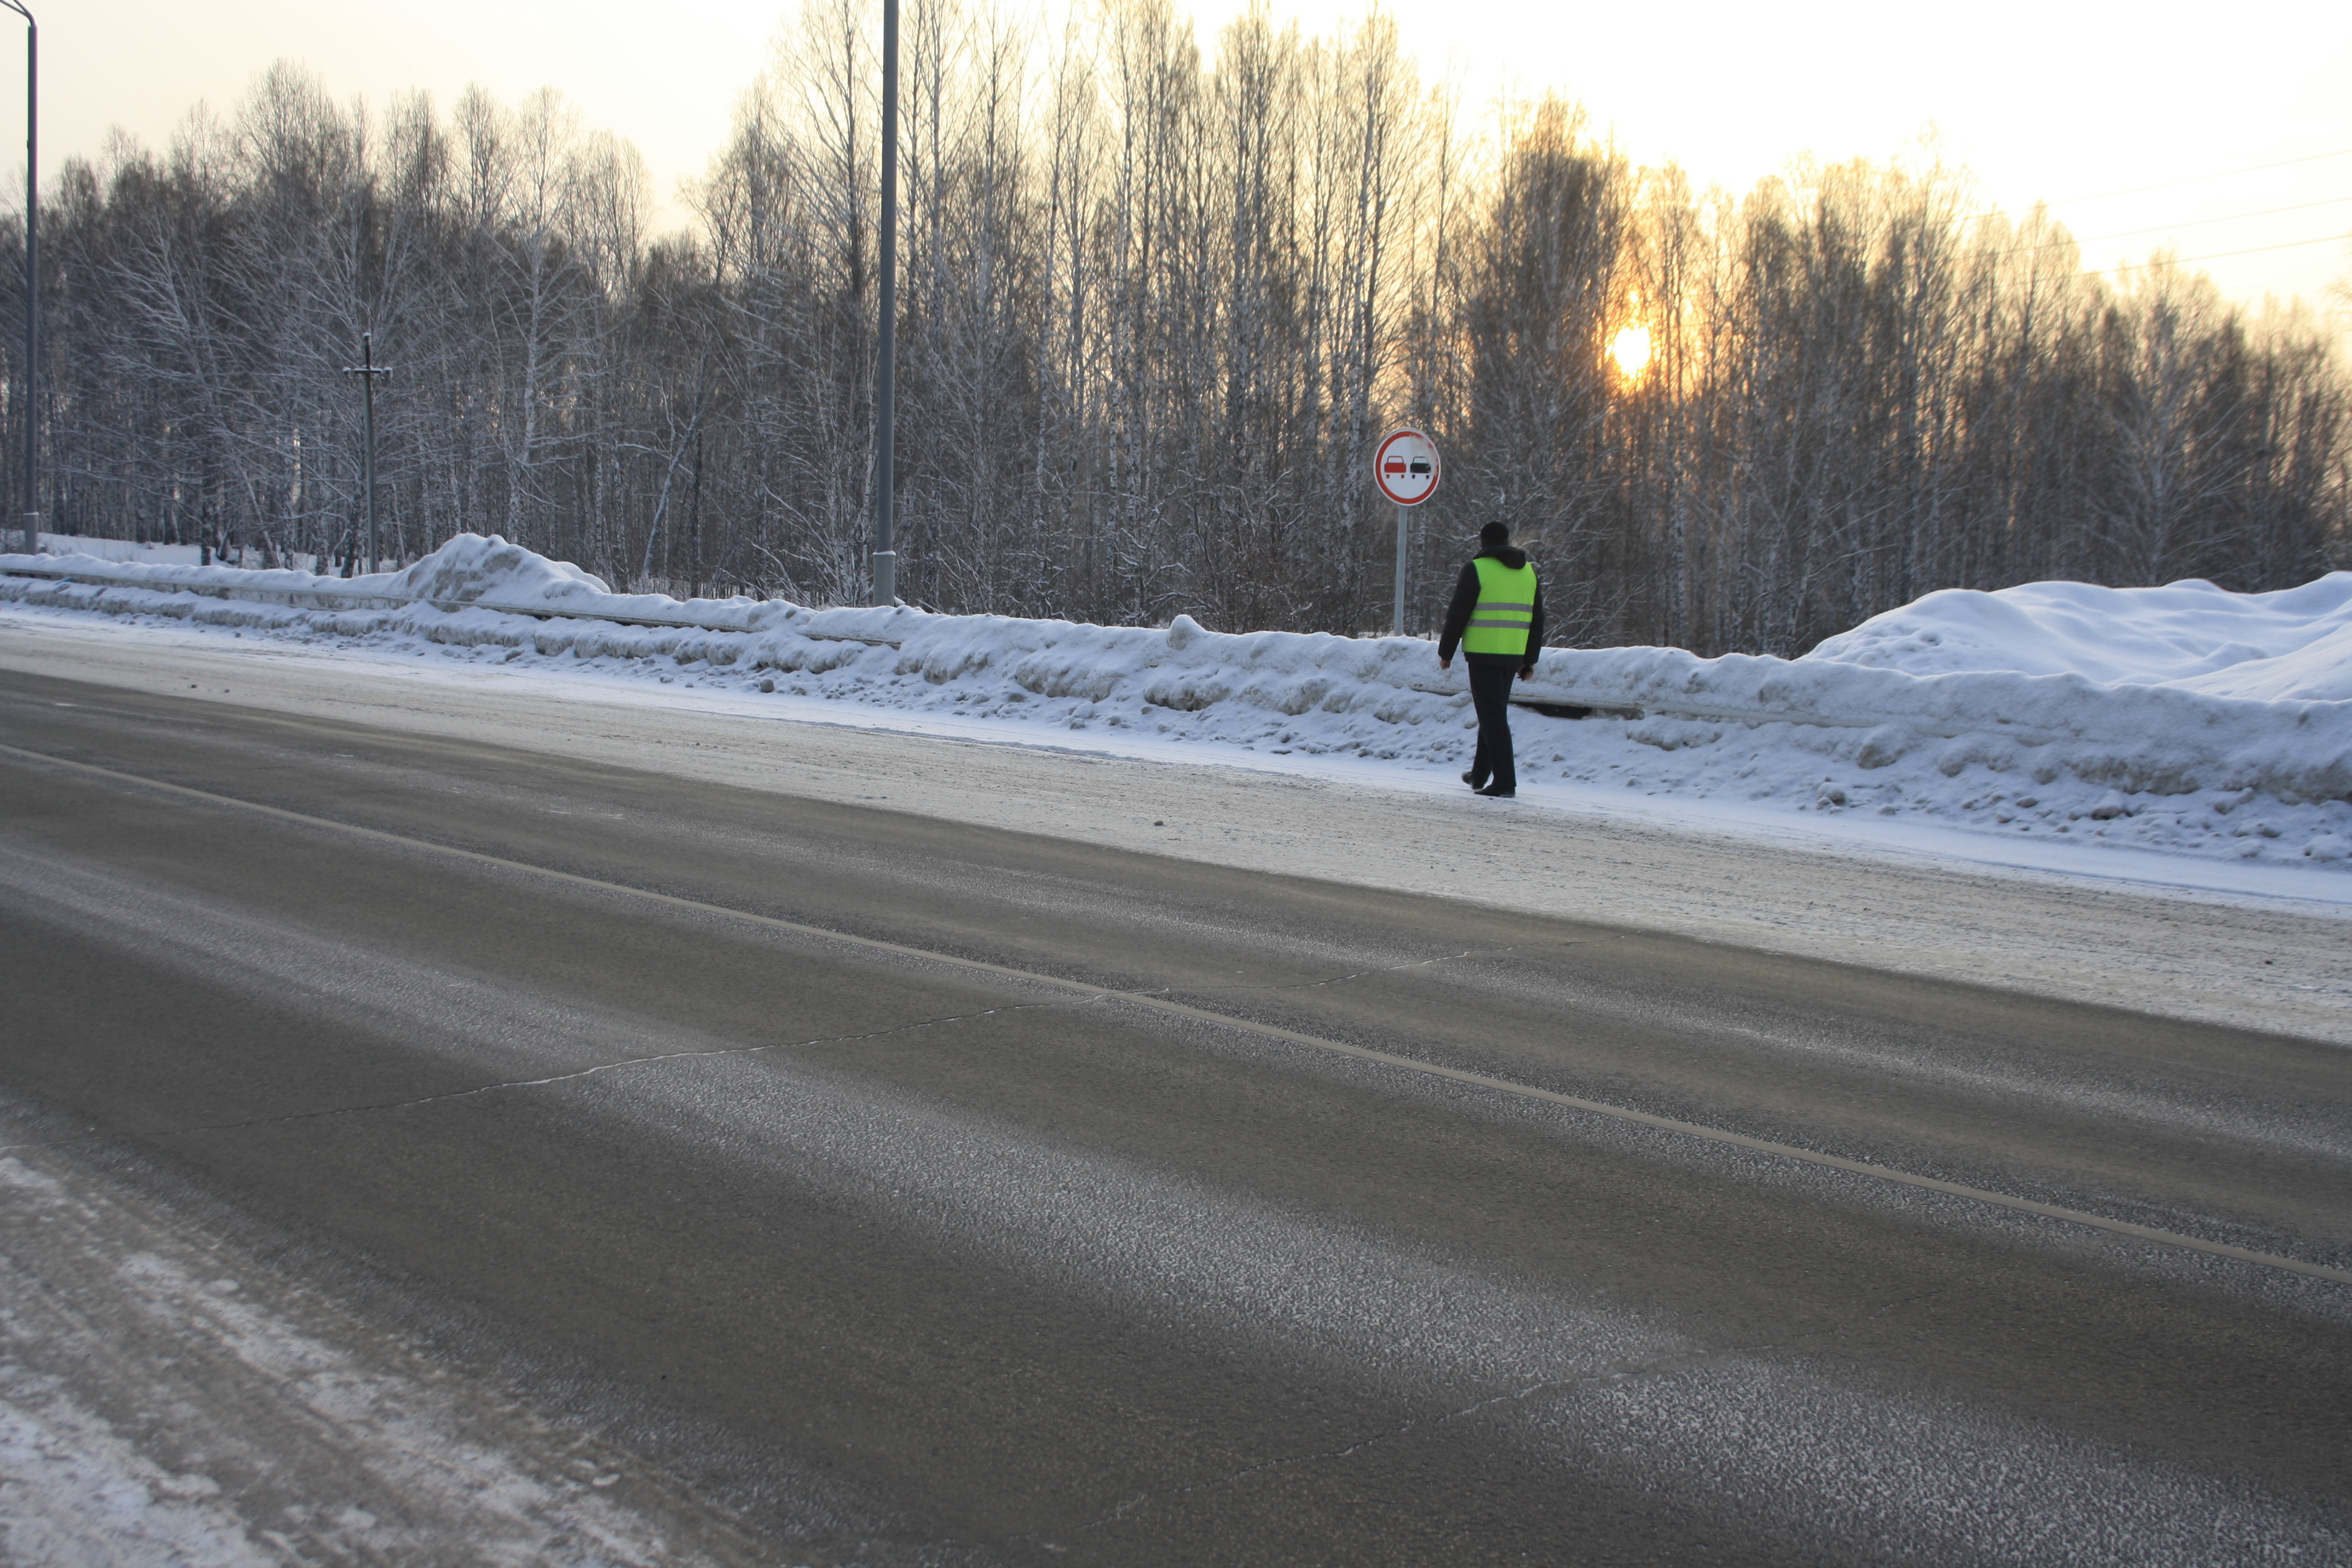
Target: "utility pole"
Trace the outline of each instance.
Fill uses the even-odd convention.
[[[33,15],[21,0],[0,0],[27,22],[27,59],[26,201],[25,218],[25,285],[26,349],[23,384],[20,389],[24,408],[24,478],[23,522],[25,553],[37,554],[39,547],[38,489],[37,477],[38,348],[40,306],[37,234],[37,27]]]
[[[345,374],[361,375],[364,391],[363,483],[366,503],[366,574],[375,573],[379,560],[378,506],[375,476],[375,430],[373,414],[373,390],[376,377],[391,374],[392,367],[374,365],[372,356],[372,333],[362,332],[362,361],[360,365],[343,367]]]
[[[885,608],[895,603],[894,496],[894,452],[895,333],[898,204],[897,178],[898,18],[898,0],[885,0],[883,47],[883,125],[881,143],[882,214],[880,241],[879,321],[876,442],[876,508],[872,567],[872,603]]]

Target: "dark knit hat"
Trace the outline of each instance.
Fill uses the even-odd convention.
[[[1510,544],[1511,534],[1509,525],[1499,521],[1487,522],[1481,530],[1479,539],[1480,548],[1490,549],[1502,547]]]

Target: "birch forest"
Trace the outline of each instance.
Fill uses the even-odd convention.
[[[2320,322],[2290,308],[2252,312],[2176,264],[2102,278],[2045,214],[1986,212],[1965,174],[1918,156],[1790,170],[1748,191],[1698,190],[1675,167],[1635,167],[1561,97],[1477,104],[1417,69],[1386,19],[1316,38],[1259,9],[1205,41],[1162,0],[1105,0],[1053,23],[937,0],[906,0],[903,42],[896,465],[901,597],[941,611],[1351,633],[1386,629],[1397,521],[1370,484],[1370,450],[1398,423],[1427,428],[1446,459],[1438,497],[1411,514],[1410,622],[1428,630],[1481,523],[1507,520],[1544,570],[1555,642],[1790,654],[1927,591],[2065,578],[2130,586],[2198,576],[2240,591],[2285,587],[2352,559],[2352,378]],[[497,532],[629,587],[862,603],[872,540],[879,131],[878,7],[817,0],[791,20],[674,225],[626,142],[582,124],[558,95],[341,104],[294,67],[273,68],[236,105],[193,113],[168,150],[117,143],[43,189],[44,360],[29,409],[22,358],[22,211],[0,237],[0,488],[19,494],[22,421],[37,420],[46,527],[348,568],[362,531],[361,335],[394,371],[376,389],[378,500],[388,549],[412,558],[459,531]]]

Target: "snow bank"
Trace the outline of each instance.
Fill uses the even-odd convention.
[[[1807,659],[1895,669],[1920,676],[1950,673],[2074,674],[2104,686],[2168,686],[2215,697],[2264,701],[2352,700],[2352,573],[2336,573],[2294,589],[2258,595],[2233,594],[2196,579],[2162,587],[2116,589],[2074,583],[2037,583],[1992,593],[1948,589],[1880,616],[1812,650]]]
[[[2136,591],[2047,583],[1990,594],[1943,592],[1880,616],[1795,661],[1648,647],[1545,651],[1518,725],[1524,788],[1552,780],[1834,814],[1864,812],[2005,833],[2044,833],[2176,850],[2352,867],[2352,573],[2284,593],[2237,596],[2198,582]],[[0,601],[260,629],[298,638],[415,645],[514,665],[586,660],[661,680],[774,691],[1066,731],[1122,731],[1279,754],[1343,752],[1412,769],[1459,769],[1472,724],[1461,668],[1442,675],[1425,640],[1274,633],[1216,634],[1182,616],[1166,628],[1110,627],[995,616],[614,594],[594,576],[493,538],[462,537],[401,573],[341,582],[299,573],[0,557],[85,578],[69,584],[0,576]]]
[[[606,583],[570,563],[550,560],[495,536],[462,535],[403,571],[383,576],[352,579],[354,588],[363,584],[404,597],[451,605],[488,601],[521,609],[586,609],[625,614],[632,605],[651,608],[657,595],[632,597],[613,595]]]

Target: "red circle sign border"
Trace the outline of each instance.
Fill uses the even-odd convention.
[[[1443,465],[1434,441],[1423,432],[1412,427],[1399,427],[1385,437],[1376,451],[1373,466],[1375,483],[1385,498],[1397,505],[1410,507],[1423,503],[1435,493],[1443,476]],[[1433,470],[1428,488],[1418,497],[1408,500],[1398,496],[1389,489],[1382,468],[1382,464],[1391,447],[1404,437],[1419,440],[1427,447]]]

